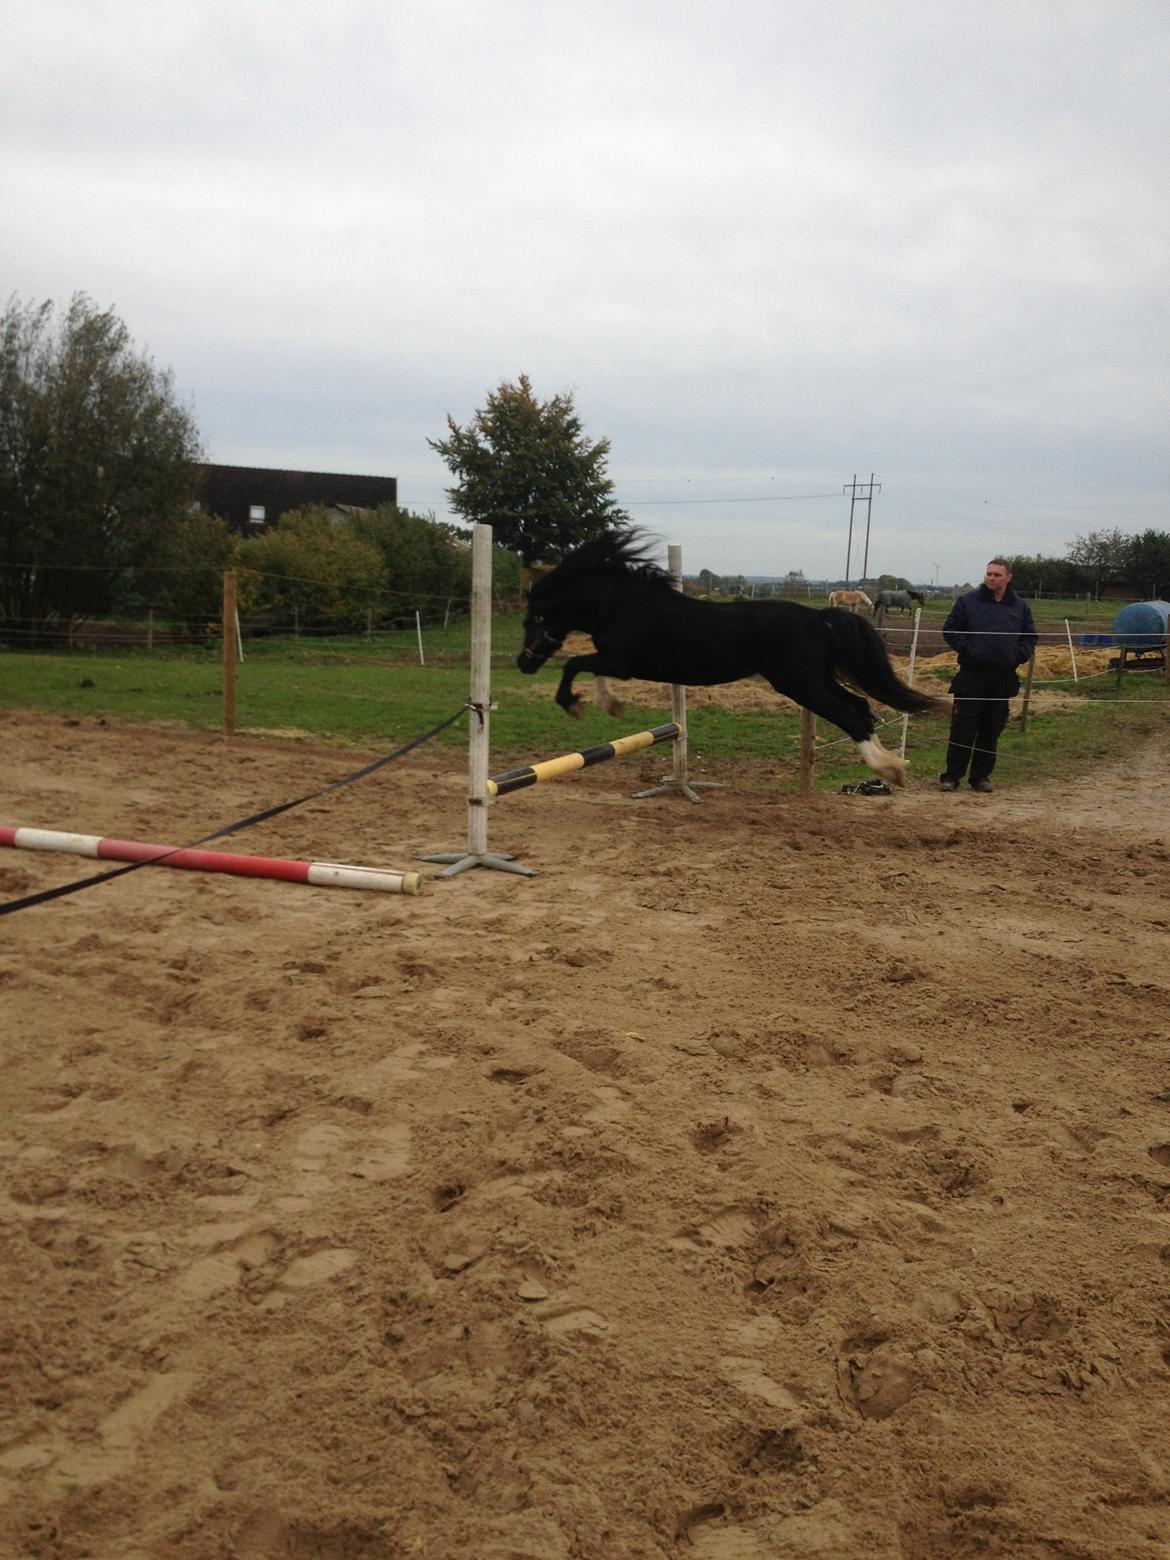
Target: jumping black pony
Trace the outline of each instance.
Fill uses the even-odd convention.
[[[842,679],[888,706],[907,713],[939,710],[943,702],[911,689],[896,677],[879,634],[865,619],[841,608],[816,609],[781,601],[715,603],[692,599],[675,590],[668,573],[648,558],[652,546],[634,530],[610,530],[569,553],[560,564],[536,582],[529,593],[519,670],[534,675],[573,630],[591,635],[597,653],[572,657],[565,663],[555,699],[570,716],[581,714],[572,682],[579,673],[700,686],[727,683],[761,673],[778,692],[841,728],[856,742],[862,760],[879,776],[895,784],[905,784],[905,762],[882,746],[874,734],[875,718],[864,698],[842,686]]]

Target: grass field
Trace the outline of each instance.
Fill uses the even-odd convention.
[[[388,751],[425,731],[462,706],[468,694],[469,630],[465,619],[424,631],[425,666],[419,665],[415,634],[249,639],[237,674],[236,731],[258,735],[303,736],[368,752]],[[141,650],[0,654],[0,707],[218,731],[222,729],[222,663],[219,645]],[[1162,677],[1130,677],[1119,699],[1111,677],[1080,684],[1075,698],[1045,701],[1038,695],[1026,734],[1010,726],[1001,747],[1005,772],[1018,779],[1071,773],[1123,746],[1167,714],[1167,689]],[[570,722],[553,702],[555,669],[527,679],[514,668],[521,624],[516,614],[498,616],[494,622],[492,759],[495,769],[568,751],[670,719],[668,705],[630,702],[618,724],[589,705],[581,721]],[[730,760],[758,767],[760,785],[792,785],[797,774],[799,719],[789,712],[704,706],[691,708],[688,723],[692,772],[697,776]],[[852,745],[821,721],[816,785],[829,790],[862,776]],[[932,776],[941,768],[946,736],[946,717],[923,717],[910,724],[908,751],[914,775]],[[466,727],[460,722],[436,739],[451,750],[466,748]],[[1041,626],[1063,625],[1062,602],[1045,602]],[[900,716],[881,729],[884,742],[896,747],[900,739]],[[1110,623],[1118,605],[1108,602],[1099,623]]]

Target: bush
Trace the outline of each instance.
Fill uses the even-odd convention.
[[[345,523],[355,537],[378,553],[384,568],[386,586],[381,609],[384,617],[412,617],[416,609],[424,619],[442,618],[451,599],[466,600],[470,593],[470,549],[466,538],[453,527],[442,525],[389,503],[375,510],[347,517]]]
[[[199,510],[168,525],[159,548],[158,566],[137,572],[136,585],[140,599],[165,617],[193,632],[204,631],[209,623],[218,623],[221,617],[224,572],[235,567],[240,542],[222,521]]]
[[[285,513],[276,528],[239,544],[241,612],[272,614],[282,626],[291,622],[306,628],[350,629],[364,627],[382,608],[386,584],[386,571],[380,550],[354,533],[349,524],[322,505]]]
[[[452,525],[424,517],[394,505],[382,505],[375,511],[356,515],[346,521],[356,536],[377,548],[383,560],[387,577],[386,614],[391,617],[412,617],[417,610],[424,621],[443,619],[454,602],[466,608],[471,593],[471,551],[468,533]],[[493,587],[498,597],[510,598],[518,594],[520,585],[520,561],[515,555],[499,547],[493,548]]]

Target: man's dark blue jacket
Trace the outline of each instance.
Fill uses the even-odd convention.
[[[953,606],[943,626],[943,635],[950,647],[957,651],[960,669],[1011,672],[1027,661],[1037,640],[1037,633],[1029,606],[1008,586],[1001,601],[997,602],[993,592],[984,584],[960,597]]]

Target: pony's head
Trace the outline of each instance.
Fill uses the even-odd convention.
[[[572,626],[555,613],[555,603],[535,600],[538,587],[534,586],[528,597],[528,605],[523,624],[523,646],[517,658],[518,669],[525,674],[535,674],[560,647]]]
[[[535,582],[529,590],[523,632],[523,647],[517,659],[518,670],[530,675],[538,671],[573,630],[590,632],[598,612],[623,583],[662,585],[670,589],[670,575],[648,557],[654,544],[633,529],[612,529],[572,550],[559,564]]]

